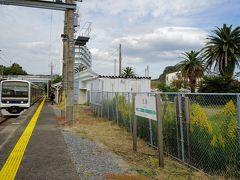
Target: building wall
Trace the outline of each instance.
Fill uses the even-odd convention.
[[[79,92],[79,104],[83,104],[87,103],[87,90],[84,89],[80,89]]]
[[[91,53],[88,49],[87,46],[75,46],[74,49],[75,50],[74,65],[77,66],[81,64],[82,65],[87,69],[91,69],[92,65],[92,57]]]
[[[96,91],[117,92],[149,92],[151,91],[150,86],[151,88],[151,81],[150,79],[140,78],[127,78],[111,77],[113,76],[107,77],[99,77],[99,75],[91,70],[92,69],[88,69],[83,71],[82,71],[74,75],[74,91],[75,99],[74,97],[75,102],[79,104],[83,104],[87,102],[87,95],[89,90]]]
[[[170,86],[171,85],[173,81],[178,79],[177,74],[181,72],[172,72],[174,73],[170,73],[166,75],[166,85]]]
[[[116,92],[150,92],[151,79],[140,79],[114,78],[99,78],[89,83],[91,84],[90,89],[94,91],[99,91]]]
[[[174,73],[170,73],[166,75],[166,85],[170,86],[171,85],[173,81],[178,79],[178,73],[180,73],[181,76],[181,72],[173,72]],[[196,84],[197,82],[196,87],[196,92],[198,92],[199,87],[198,86],[202,79],[203,78],[199,78],[197,79],[196,80]],[[186,88],[188,89],[181,89],[184,91],[189,91],[190,89],[190,87]],[[186,79],[186,81],[189,81],[189,79]]]

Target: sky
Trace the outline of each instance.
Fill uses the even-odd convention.
[[[114,59],[118,59],[118,49],[120,42],[122,45],[122,61],[123,67],[132,66],[139,76],[145,76],[145,69],[149,64],[150,70],[150,75],[153,79],[158,78],[166,66],[174,65],[181,61],[182,52],[193,50],[199,50],[204,46],[207,36],[212,34],[212,30],[225,24],[235,27],[240,25],[240,5],[239,0],[203,0],[199,1],[193,0],[125,0],[118,1],[108,0],[85,0],[78,4],[79,20],[80,25],[79,29],[80,33],[84,31],[84,24],[91,24],[91,30],[90,39],[87,45],[92,54],[93,60],[93,70],[102,75],[114,75]],[[19,63],[28,73],[37,74],[49,74],[51,62],[54,66],[54,73],[61,73],[62,51],[62,41],[60,36],[63,32],[63,27],[64,13],[58,11],[9,6],[0,5],[0,64],[7,65],[13,62]]]

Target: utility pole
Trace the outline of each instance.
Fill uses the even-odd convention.
[[[65,114],[65,120],[68,122],[73,122],[73,56],[74,44],[73,40],[74,32],[74,10],[72,9],[67,9],[65,12],[64,32],[65,37],[66,35],[66,39],[63,43],[63,48],[64,52],[63,54],[64,58],[63,71],[64,78],[65,84],[64,82],[65,88]],[[73,4],[74,2],[74,0],[66,0],[66,3]]]
[[[117,60],[115,58],[114,60],[114,76],[116,76],[116,64]]]
[[[122,72],[121,73],[122,69],[122,61],[121,48],[121,43],[119,46],[119,76],[120,76]]]
[[[67,30],[68,32],[67,25],[68,25],[67,21],[68,17],[66,12],[65,10],[64,19],[64,32],[63,36],[64,34],[63,41],[63,56],[62,73],[62,81],[63,89],[64,103],[65,105],[64,110],[61,111],[61,116],[65,117],[66,120],[66,107],[67,91],[67,65],[66,67],[67,63],[68,51],[67,44],[68,46],[67,39]]]
[[[53,79],[53,63],[51,61],[50,70],[51,82]]]
[[[53,79],[53,65],[51,61],[51,79]]]
[[[146,68],[147,73],[146,74],[148,78],[149,76],[149,65],[147,65],[147,70]]]

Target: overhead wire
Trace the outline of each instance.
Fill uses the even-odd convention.
[[[52,53],[51,55],[52,51],[52,30],[53,16],[53,11],[51,10],[50,26],[50,30],[49,41],[49,59],[51,62],[51,67],[53,62],[52,61]]]
[[[11,66],[11,59],[8,57],[10,56],[8,56],[2,51],[0,51],[0,53],[6,57],[10,62],[10,63],[3,59],[1,55],[0,58],[0,59],[7,64]]]
[[[0,56],[0,60],[1,60],[7,64],[10,65],[12,65],[6,61]]]
[[[99,64],[102,65],[109,65],[109,63],[114,63],[114,59],[113,61],[101,62],[103,61],[99,62],[100,61],[96,62],[96,61],[93,62],[94,66],[99,65]],[[111,49],[113,50],[108,50],[110,51],[109,56],[110,54],[109,59],[110,59],[114,57],[115,55],[116,57],[117,49]]]

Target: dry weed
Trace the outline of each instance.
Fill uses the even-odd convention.
[[[134,153],[132,150],[132,138],[131,134],[124,129],[119,127],[114,123],[105,119],[94,117],[90,111],[89,107],[85,106],[77,106],[74,110],[75,118],[76,120],[74,125],[67,128],[78,133],[82,136],[98,143],[104,144],[107,148],[109,150],[120,156],[127,161],[130,167],[136,171],[140,175],[121,175],[111,174],[105,175],[106,179],[124,179],[124,180],[147,179],[200,179],[202,180],[208,179],[210,178],[203,173],[194,171],[191,169],[165,156],[165,168],[158,168],[158,160],[156,154],[157,154],[156,150],[148,146],[144,140],[138,139],[138,152]]]

